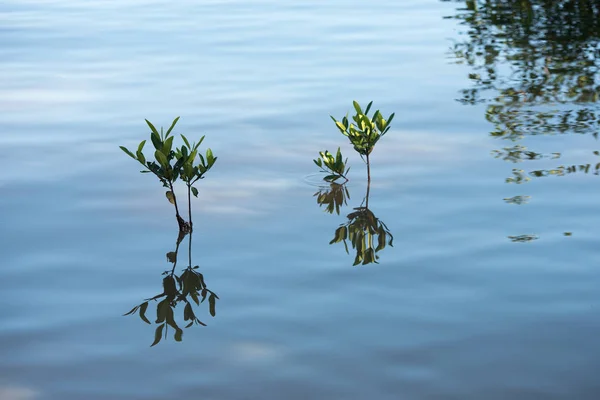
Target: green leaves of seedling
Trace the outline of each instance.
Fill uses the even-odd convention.
[[[368,104],[364,112],[358,102],[353,101],[353,106],[356,113],[352,118],[353,122],[349,122],[347,115],[340,120],[336,120],[332,115],[331,118],[342,134],[348,137],[355,150],[362,156],[366,156],[371,153],[376,143],[387,133],[390,128],[390,124],[394,117],[393,113],[385,120],[379,110],[375,111],[372,117],[367,116],[370,110],[373,102]]]
[[[179,213],[179,209],[174,189],[174,184],[179,177],[185,182],[188,190],[188,200],[190,192],[198,198],[198,189],[192,186],[196,182],[204,177],[207,171],[211,169],[217,159],[211,149],[207,149],[204,157],[199,151],[199,147],[203,140],[204,136],[196,143],[191,143],[186,136],[180,135],[184,144],[179,148],[173,148],[174,140],[172,133],[180,117],[176,117],[165,134],[161,126],[160,132],[150,121],[145,120],[150,130],[150,138],[154,148],[154,160],[149,162],[143,152],[146,140],[140,142],[135,154],[124,146],[119,146],[125,153],[142,164],[145,168],[142,173],[153,173],[165,187],[169,189],[166,193],[167,199],[175,206],[177,220],[181,231],[191,231],[191,205],[188,203],[189,217],[189,223],[185,222]]]
[[[346,169],[347,159],[344,161],[339,146],[336,155],[334,156],[327,150],[319,152],[320,158],[312,160],[316,165],[321,168],[321,172],[324,172],[328,174],[322,179],[328,182],[333,182],[341,178],[345,179],[345,181],[348,181],[346,175],[351,168]]]

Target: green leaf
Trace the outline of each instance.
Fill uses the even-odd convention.
[[[146,161],[145,157],[141,151],[137,151],[136,156],[137,154],[137,158],[140,163],[145,164],[146,162]]]
[[[149,120],[145,119],[145,120],[147,124],[150,128],[152,132],[153,133],[157,135],[160,139],[160,137],[159,133],[154,126]]]
[[[159,343],[162,337],[162,332],[165,326],[165,324],[163,324],[158,327],[157,328],[155,332],[155,339],[151,346],[149,347],[152,347]]]
[[[168,191],[165,193],[168,200],[171,204],[175,204],[175,199],[174,195],[172,191]]]
[[[151,140],[156,150],[160,150],[162,148],[163,144],[158,133],[152,132],[151,135]]]
[[[155,156],[156,160],[160,163],[162,167],[166,169],[168,165],[168,161],[166,157],[163,153],[158,150],[156,151],[155,152]]]
[[[167,138],[175,126],[178,121],[180,117],[179,116],[175,118],[167,132],[166,134]]]
[[[395,113],[392,113],[385,124],[386,128],[387,128],[392,121],[395,115]]]
[[[137,151],[137,152],[141,152],[142,151],[144,146],[146,142],[146,140],[143,140],[139,145]]]
[[[168,138],[167,138],[164,143],[162,148],[161,151],[164,155],[168,157],[170,152],[171,151],[174,137],[172,136]]]
[[[368,114],[373,102],[372,100],[367,106],[365,111],[364,114]]]
[[[216,313],[215,307],[216,301],[214,293],[209,296],[208,302],[209,300],[209,309],[211,316],[215,317]]]
[[[136,156],[133,153],[123,146],[119,146],[122,151],[123,151],[131,157],[136,160],[137,160]]]
[[[181,136],[184,142],[188,149],[189,148],[191,151],[191,147],[192,147],[189,142],[187,138],[182,134],[179,136]]]
[[[149,324],[151,324],[151,322],[146,318],[145,313],[148,306],[148,302],[144,302],[140,307],[139,315],[141,319],[145,322]]]
[[[212,160],[214,157],[211,149],[209,147],[206,151],[206,158],[209,164],[210,164]]]
[[[353,105],[355,109],[358,114],[363,114],[362,110],[359,104],[357,103],[359,102],[353,101]]]
[[[198,192],[197,188],[193,187],[191,187],[191,191],[194,196],[197,197],[198,197]]]

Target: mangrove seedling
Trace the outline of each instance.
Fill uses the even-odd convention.
[[[341,178],[345,179],[345,183],[349,180],[346,176],[350,169],[349,166],[346,170],[346,166],[348,159],[344,160],[343,159],[339,146],[335,157],[327,150],[319,152],[320,158],[313,160],[316,165],[321,168],[321,172],[329,174],[322,179],[328,182],[333,182]]]
[[[376,110],[371,118],[368,114],[372,105],[372,101],[368,104],[364,112],[358,102],[352,101],[356,114],[352,117],[353,123],[348,120],[348,114],[339,121],[332,116],[331,117],[342,134],[348,137],[355,150],[359,153],[367,165],[367,169],[368,181],[370,181],[370,161],[369,156],[376,144],[388,131],[395,114],[393,113],[385,120],[379,110]]]
[[[206,151],[206,158],[197,150],[205,137],[204,135],[198,142],[192,145],[184,135],[181,136],[185,144],[176,149],[175,153],[178,160],[182,161],[181,166],[180,176],[187,186],[188,210],[190,228],[193,228],[191,209],[191,194],[198,198],[198,192],[197,188],[193,186],[198,180],[203,179],[206,172],[211,169],[217,159],[213,154],[209,147]],[[198,157],[198,163],[195,165],[196,157]]]
[[[147,160],[142,151],[147,140],[144,140],[140,143],[135,154],[123,146],[118,146],[128,155],[142,164],[146,169],[139,172],[144,173],[152,173],[157,177],[164,187],[168,189],[166,196],[169,202],[173,204],[175,208],[177,221],[181,231],[187,231],[191,228],[180,215],[177,200],[174,189],[174,183],[179,176],[180,170],[183,160],[175,160],[175,153],[172,149],[174,136],[171,133],[180,117],[176,117],[165,134],[162,127],[159,134],[159,132],[149,120],[145,120],[151,131],[150,135],[151,141],[155,149],[153,161]]]

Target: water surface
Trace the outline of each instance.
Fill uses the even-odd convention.
[[[4,132],[0,137],[0,208],[3,266],[0,270],[0,355],[0,399],[158,399],[175,398],[242,399],[318,398],[329,399],[529,399],[598,399],[600,274],[597,246],[598,162],[598,6],[591,2],[559,2],[561,10],[532,1],[512,6],[466,2],[308,2],[284,4],[277,2],[94,2],[9,0],[0,6],[0,119]],[[164,256],[177,242],[176,220],[160,186],[118,149],[119,145],[133,147],[148,134],[144,118],[166,127],[179,114],[178,132],[204,139],[220,159],[200,186],[192,253],[209,287],[220,296],[214,319],[203,302],[198,317],[209,326],[186,329],[181,344],[169,337],[150,349],[155,330],[136,317],[121,316],[135,305],[161,291],[162,272],[172,267]],[[379,252],[379,262],[357,267],[341,243],[329,245],[335,231],[362,201],[368,187],[362,162],[328,118],[349,112],[352,100],[373,101],[384,114],[397,113],[392,128],[373,152],[369,208],[394,235],[394,244]],[[326,213],[316,202],[312,159],[322,150],[340,147],[350,159],[349,199],[338,215]]]

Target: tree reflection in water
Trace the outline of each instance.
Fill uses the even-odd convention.
[[[466,39],[453,44],[450,55],[457,63],[469,66],[470,88],[462,90],[459,101],[465,104],[486,104],[485,118],[494,126],[489,135],[496,138],[516,142],[534,135],[588,135],[597,140],[600,129],[600,111],[597,104],[600,98],[600,3],[595,0],[468,0],[459,2],[465,6],[458,8],[455,15],[446,17],[458,20],[464,29],[461,33]],[[507,183],[522,184],[531,179],[552,176],[564,176],[576,173],[599,175],[600,159],[596,159],[598,151],[587,160],[574,164],[528,170],[513,168],[513,176],[506,179]],[[512,163],[525,161],[534,162],[561,158],[563,151],[543,154],[527,149],[523,144],[511,144],[493,152],[493,156]],[[504,200],[513,204],[526,204],[521,199],[529,196],[518,195]],[[523,241],[526,235],[510,237],[514,241]]]

